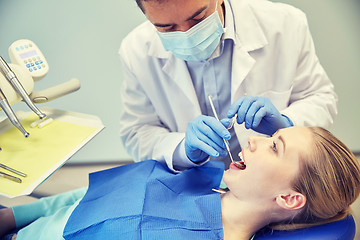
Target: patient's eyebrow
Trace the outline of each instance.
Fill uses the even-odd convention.
[[[279,135],[278,139],[282,142],[283,146],[283,152],[285,152],[286,148],[286,142],[282,135]],[[272,133],[271,137],[275,137],[275,135],[278,135],[280,130],[281,129],[277,130],[273,135]]]
[[[282,142],[283,146],[283,152],[285,152],[286,148],[286,143],[282,135],[281,135],[277,138]]]

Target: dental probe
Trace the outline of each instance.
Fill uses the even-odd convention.
[[[17,78],[15,74],[10,68],[3,58],[0,55],[0,67],[4,74],[8,80],[12,85],[14,88],[21,96],[25,102],[30,108],[33,111],[38,115],[41,120],[47,116],[39,110],[33,103],[18,79]]]
[[[13,125],[21,131],[26,138],[27,136],[28,138],[29,134],[23,127],[13,111],[0,87],[0,106],[4,111],[7,116]]]
[[[0,163],[0,168],[3,168],[14,173],[19,175],[23,177],[24,177],[28,176],[26,174],[14,169],[9,167],[5,165]]]
[[[224,142],[229,155],[231,160],[235,165],[236,166],[241,169],[243,169],[243,166],[239,163],[235,161],[234,160],[230,151],[230,148],[228,143],[224,138],[223,140]],[[216,119],[220,122],[220,121],[217,114],[214,106],[213,103],[211,95],[209,95],[208,98],[214,115]]]

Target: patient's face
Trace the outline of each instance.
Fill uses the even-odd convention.
[[[271,137],[250,137],[248,141],[248,148],[244,148],[242,152],[244,161],[246,165],[246,170],[241,170],[236,167],[232,166],[224,173],[224,180],[231,192],[239,198],[244,198],[268,200],[273,198],[282,191],[291,190],[291,181],[299,174],[300,155],[304,155],[312,149],[312,136],[310,130],[305,127],[292,127],[290,128],[282,129],[276,133]]]

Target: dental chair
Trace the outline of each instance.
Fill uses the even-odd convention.
[[[356,228],[354,218],[349,214],[345,219],[330,223],[322,225],[307,228],[288,231],[283,231],[273,230],[269,228],[265,228],[256,233],[254,240],[353,240],[355,235]],[[7,239],[5,238],[0,238],[0,240]],[[0,209],[3,208],[0,204]],[[13,232],[16,232],[20,229],[18,229]]]
[[[295,239],[304,240],[353,240],[355,235],[356,228],[354,218],[349,214],[345,219],[330,223],[322,225],[307,228],[288,231],[282,231],[274,230],[267,228],[260,230],[255,236],[254,240],[297,240]]]

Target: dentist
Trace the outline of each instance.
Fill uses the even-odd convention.
[[[295,125],[330,127],[337,112],[337,98],[332,84],[317,58],[305,14],[290,5],[261,0],[136,0],[138,5],[148,20],[136,28],[123,40],[119,52],[123,66],[124,79],[121,91],[123,110],[120,122],[120,136],[125,147],[135,161],[154,159],[164,163],[172,170],[179,171],[205,163],[210,158],[216,158],[224,161],[229,167],[229,159],[225,150],[223,139],[229,140],[231,151],[239,152],[246,143],[249,135],[260,134],[271,135],[279,129]],[[222,124],[213,117],[210,104],[207,100],[210,94]],[[225,128],[235,115],[238,123],[230,130]]]

